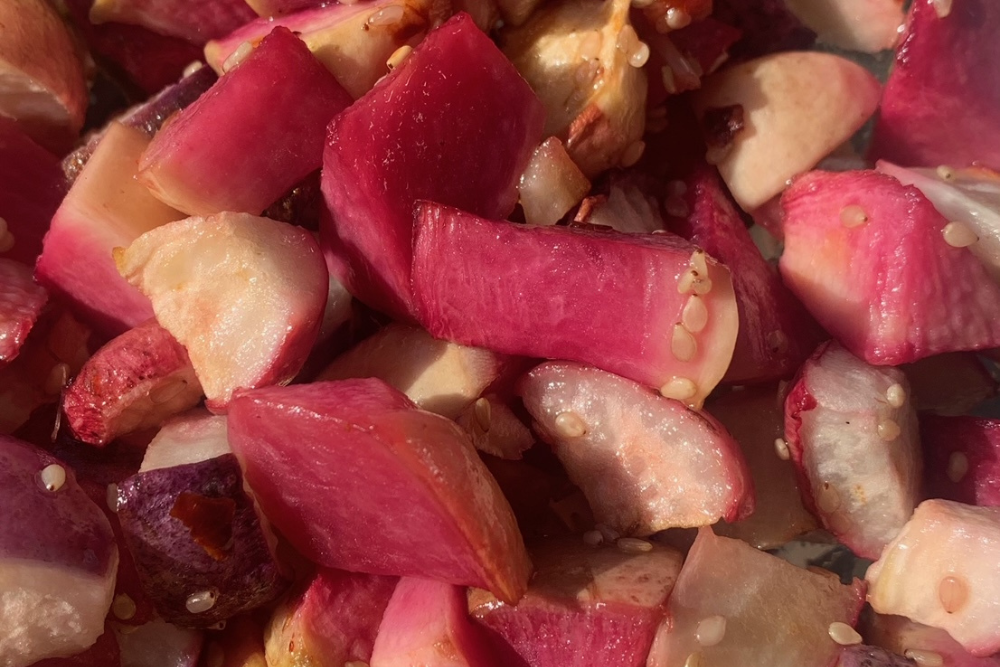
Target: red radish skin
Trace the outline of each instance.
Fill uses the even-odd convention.
[[[160,200],[191,215],[208,215],[226,211],[258,214],[322,164],[322,141],[327,123],[352,102],[348,94],[311,54],[305,44],[286,28],[276,27],[243,62],[223,77],[197,101],[179,113],[151,142],[139,163],[139,179]],[[212,142],[204,142],[206,134],[214,137]]]
[[[671,235],[633,235],[593,229],[528,226],[482,219],[450,208],[424,202],[419,209],[415,230],[413,284],[421,323],[436,337],[521,356],[565,359],[587,363],[661,390],[666,395],[698,407],[726,372],[737,336],[737,308],[729,271],[692,244]]]
[[[40,314],[48,299],[46,291],[34,282],[30,268],[18,262],[0,258],[0,366],[4,365],[16,357]]]
[[[141,26],[161,35],[181,38],[195,44],[202,44],[207,40],[227,34],[256,17],[256,13],[242,0],[213,0],[209,2],[197,0],[95,0],[89,15],[91,22],[97,25],[108,22],[124,23]]]
[[[459,14],[431,33],[384,81],[331,123],[324,154],[323,191],[330,214],[321,224],[321,238],[342,268],[339,276],[352,294],[370,306],[402,320],[414,318],[410,283],[414,202],[427,198],[489,218],[507,217],[517,203],[517,182],[542,134],[544,108],[515,69],[466,14]]]
[[[450,420],[417,409],[405,396],[379,380],[367,379],[265,388],[239,393],[229,407],[229,440],[266,515],[301,553],[320,565],[376,574],[415,576],[490,589],[503,600],[514,602],[522,596],[531,568],[511,508],[473,448],[466,434]],[[406,508],[405,513],[387,512],[391,507]]]
[[[1000,420],[966,416],[946,416],[922,415],[920,421],[920,430],[925,460],[925,486],[928,497],[945,499],[972,505],[987,506],[1000,506]]]
[[[783,196],[785,249],[779,264],[784,281],[822,325],[847,349],[871,364],[898,365],[945,352],[982,349],[1000,346],[1000,289],[968,248],[949,245],[943,232],[948,222],[916,188],[874,171],[832,173],[816,171],[797,178]]]
[[[649,535],[668,528],[710,525],[722,518],[732,521],[751,515],[754,507],[754,492],[749,470],[737,444],[718,422],[629,380],[587,366],[563,362],[548,362],[532,370],[520,383],[518,390],[541,438],[550,444],[571,478],[585,493],[598,521],[625,535]]]

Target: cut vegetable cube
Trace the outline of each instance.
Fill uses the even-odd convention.
[[[96,24],[115,22],[141,26],[159,34],[181,38],[200,45],[209,39],[224,35],[256,17],[256,13],[242,0],[212,0],[208,2],[201,0],[95,0],[89,12],[90,21]]]
[[[973,505],[988,506],[1000,506],[1000,420],[963,416],[945,416],[923,415],[920,420],[920,430],[925,461],[925,475],[926,491],[929,496]]]
[[[320,229],[324,241],[344,269],[340,276],[350,292],[366,304],[400,319],[412,319],[410,276],[414,201],[429,198],[493,219],[509,215],[517,201],[517,182],[541,137],[544,111],[536,96],[503,55],[465,14],[460,14],[429,34],[423,42],[371,92],[331,122],[324,158],[323,192],[331,214]]]
[[[450,208],[426,203],[420,205],[415,228],[413,285],[421,323],[436,337],[522,356],[556,358],[589,363],[661,390],[664,395],[698,406],[723,376],[730,361],[738,330],[737,309],[729,271],[694,246],[673,235],[632,235],[593,229],[528,226],[482,219]]]
[[[318,334],[329,285],[327,271],[317,243],[309,232],[286,224],[245,214],[226,213],[206,218],[191,217],[146,233],[114,257],[123,276],[151,298],[157,319],[186,349],[212,409],[223,410],[234,390],[287,382],[301,369]]]
[[[139,178],[157,198],[171,206],[192,215],[207,215],[228,211],[258,214],[322,164],[322,143],[328,121],[352,102],[348,94],[311,54],[304,43],[284,27],[276,27],[240,65],[221,78],[204,96],[178,114],[153,140],[141,158]]]
[[[13,260],[0,259],[0,366],[4,365],[16,357],[40,314],[48,299],[47,292],[33,281],[31,268]]]
[[[916,414],[909,397],[909,384],[898,369],[870,366],[832,342],[820,347],[811,359],[805,363],[785,402],[785,440],[798,474],[805,504],[818,516],[824,527],[859,556],[875,559],[905,525],[920,499],[922,464]]]
[[[265,513],[298,550],[320,565],[376,574],[415,576],[490,589],[502,600],[517,601],[526,587],[530,566],[512,511],[461,428],[446,418],[416,409],[406,397],[379,380],[369,379],[264,388],[238,394],[229,407],[229,440]]]
[[[668,528],[710,525],[722,518],[734,521],[749,515],[754,507],[753,483],[738,445],[718,422],[631,381],[591,367],[570,363],[548,362],[532,370],[520,383],[519,392],[541,438],[550,444],[571,478],[585,493],[598,521],[625,535],[649,535]]]
[[[823,326],[851,352],[873,364],[897,365],[944,352],[1000,347],[1000,290],[979,261],[948,232],[948,222],[916,188],[903,185],[893,178],[871,171],[834,173],[812,172],[797,179],[783,196],[785,249],[779,264],[786,283]]]
[[[844,586],[835,576],[805,570],[739,541],[715,536],[710,528],[701,528],[684,564],[668,603],[670,619],[661,625],[647,663],[649,667],[683,667],[693,654],[701,667],[730,667],[737,664],[766,665],[770,667],[828,667],[834,663],[841,647],[829,636],[832,624],[853,626],[864,603],[864,585],[859,580]]]

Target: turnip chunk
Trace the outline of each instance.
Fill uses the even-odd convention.
[[[833,623],[853,626],[864,603],[864,584],[856,579],[851,585],[843,585],[833,574],[822,574],[799,568],[779,558],[757,550],[741,541],[715,536],[710,528],[702,528],[689,552],[668,603],[669,619],[662,624],[649,656],[648,667],[684,667],[693,654],[701,667],[730,667],[741,664],[764,665],[771,667],[829,667],[833,665],[841,647],[830,637]]]
[[[429,667],[497,667],[501,664],[488,644],[482,629],[473,623],[467,615],[467,601],[465,589],[453,585],[430,580],[404,577],[395,588],[380,625],[369,664],[373,667],[410,667],[414,665]]]
[[[88,15],[93,23],[117,22],[142,26],[159,34],[181,38],[200,45],[209,39],[224,35],[256,17],[256,13],[242,0],[212,0],[208,2],[201,0],[95,0]]]
[[[351,661],[369,662],[380,622],[398,581],[396,577],[351,573],[339,570],[321,568],[302,587],[286,598],[275,610],[265,631],[267,667],[299,667],[303,665],[342,665]]]
[[[221,78],[205,95],[181,112],[157,134],[140,160],[139,179],[160,200],[191,215],[208,215],[225,211],[258,214],[322,164],[322,142],[328,122],[352,101],[349,95],[310,53],[305,44],[284,27],[277,27],[235,68]]]
[[[1000,287],[949,227],[949,223],[915,187],[902,185],[896,179],[873,171],[812,172],[797,179],[783,195],[785,249],[779,264],[784,281],[816,318],[842,345],[871,364],[897,365],[946,352],[1000,347]]]
[[[809,170],[856,132],[876,110],[881,92],[879,82],[861,66],[835,55],[815,52],[791,52],[775,54],[727,68],[707,78],[695,98],[695,105],[709,144],[709,161],[715,163],[737,202],[745,211],[752,211],[783,191],[790,179]]]
[[[165,419],[195,406],[201,400],[202,390],[184,347],[153,319],[110,341],[90,358],[69,386],[62,398],[62,408],[74,437],[89,444],[102,446],[121,435],[159,425]]]
[[[681,567],[682,555],[671,548],[640,540],[615,546],[592,547],[576,537],[544,542],[531,552],[537,571],[525,596],[516,606],[502,603],[484,590],[469,590],[469,610],[474,619],[487,630],[501,664],[538,667],[575,667],[589,665],[605,665],[609,667],[642,667],[657,629],[666,615],[666,603]]]
[[[674,235],[633,235],[593,229],[530,226],[490,221],[435,204],[420,204],[415,225],[413,285],[421,323],[436,337],[516,355],[573,360],[591,364],[659,389],[665,395],[698,407],[726,372],[737,336],[738,315],[729,271],[699,249]]]
[[[331,123],[324,155],[323,193],[331,214],[321,227],[321,237],[338,261],[340,275],[349,291],[366,304],[400,319],[413,319],[410,279],[414,202],[419,199],[430,199],[490,218],[507,217],[517,203],[517,183],[541,137],[545,109],[515,69],[466,14],[459,14],[434,31],[380,84]]]
[[[492,590],[501,599],[514,602],[523,594],[531,568],[511,508],[460,427],[443,417],[419,410],[403,395],[376,378],[265,388],[238,394],[229,411],[229,439],[264,512],[298,550],[320,565],[370,573],[426,577],[461,585],[473,585]]]
[[[798,536],[817,528],[817,522],[803,505],[793,463],[789,462],[787,449],[783,450],[784,420],[783,407],[776,390],[764,387],[748,388],[723,395],[707,404],[706,410],[721,423],[737,442],[748,464],[754,484],[755,506],[752,515],[734,523],[720,523],[715,525],[715,532],[723,536],[741,539],[761,550],[777,548]]]
[[[73,38],[56,9],[44,0],[7,0],[0,5],[0,25],[4,26],[4,37],[0,45],[0,116],[15,119],[20,127],[36,141],[53,151],[61,151],[71,146],[83,124],[88,102],[88,95],[81,57]]]
[[[91,646],[104,633],[104,620],[112,601],[118,554],[111,528],[103,513],[87,496],[77,483],[73,472],[51,456],[19,440],[0,435],[0,504],[3,508],[0,536],[0,663],[7,667],[24,667],[44,658],[74,655]]]
[[[925,478],[927,496],[964,503],[985,506],[1000,506],[1000,420],[965,416],[945,416],[923,415],[920,420],[920,432],[926,464]]]
[[[254,508],[253,500],[245,493],[239,466],[233,454],[226,454],[212,459],[138,473],[118,485],[118,514],[129,550],[135,560],[142,586],[164,619],[184,626],[205,627],[273,601],[284,590],[285,582]]]
[[[931,499],[920,504],[904,528],[882,553],[881,558],[869,568],[866,577],[869,584],[868,601],[876,612],[905,616],[916,622],[943,629],[975,656],[988,656],[1000,650],[1000,597],[997,593],[997,562],[1000,557],[1000,508],[975,507],[945,500]]]
[[[788,6],[806,25],[817,33],[820,41],[843,49],[873,53],[896,46],[904,20],[903,0],[788,0]]]
[[[565,362],[548,362],[537,367],[521,380],[518,390],[541,438],[550,444],[571,478],[586,495],[598,521],[625,535],[648,535],[668,528],[710,525],[722,518],[734,521],[749,515],[754,507],[753,483],[738,445],[718,422],[629,380],[587,366]]]
[[[116,335],[151,318],[153,313],[149,300],[117,274],[111,254],[113,248],[129,244],[145,232],[184,216],[155,199],[135,178],[139,157],[150,141],[143,132],[113,122],[52,219],[36,269],[36,277],[43,286],[67,299],[81,317],[107,334]]]
[[[287,224],[245,214],[225,213],[205,218],[192,217],[157,229],[138,238],[126,251],[116,251],[115,260],[122,275],[152,300],[157,319],[186,349],[212,409],[223,409],[234,390],[285,382],[293,378],[303,364],[317,336],[328,292],[328,274],[320,251],[311,233]]]
[[[526,221],[531,224],[555,224],[574,206],[578,204],[590,190],[590,182],[573,161],[560,140],[555,137],[550,137],[537,147],[518,185],[520,201],[523,208]]]
[[[833,342],[820,347],[811,359],[805,363],[785,402],[785,441],[798,473],[805,505],[816,513],[823,525],[859,556],[875,559],[902,528],[919,501],[922,465],[916,414],[909,397],[909,386],[899,369],[869,366]]]
[[[994,37],[1000,29],[1000,4],[986,0],[920,0],[911,4],[906,30],[897,49],[895,63],[886,85],[879,116],[872,139],[870,154],[873,158],[887,159],[905,166],[935,166],[943,164],[959,167],[977,164],[1000,170],[1000,136],[997,132],[997,117],[1000,112],[1000,70],[995,66],[1000,54],[1000,43]]]
[[[47,301],[47,293],[33,281],[31,268],[13,260],[0,259],[0,366],[4,365],[17,356],[29,332],[34,325]]]
[[[943,665],[947,667],[1000,667],[1000,655],[981,657],[973,656],[956,641],[944,630],[916,623],[904,617],[870,613],[862,614],[862,630],[868,642],[903,655],[912,652],[917,653],[923,659],[920,664],[924,665],[928,664],[927,659],[934,660],[935,655],[943,659]]]
[[[397,323],[391,324],[360,343],[336,359],[318,376],[317,380],[337,380],[372,377],[380,379],[403,393],[420,408],[453,419],[481,396],[483,391],[499,376],[505,361],[504,357],[486,349],[468,347],[435,338],[421,328]]]
[[[532,447],[535,441],[531,432],[509,406],[495,394],[489,394],[478,399],[470,405],[456,418],[456,422],[469,433],[477,450],[506,460],[518,460],[522,458],[523,453]]]
[[[227,431],[227,420],[225,416],[217,416],[201,409],[195,409],[166,422],[149,443],[147,447],[138,472],[174,467],[209,460],[233,452],[228,444]]]
[[[223,73],[228,58],[245,43],[255,44],[279,24],[296,33],[305,43],[316,57],[354,99],[361,97],[387,72],[387,62],[400,47],[418,42],[432,25],[439,0],[375,0],[370,2],[348,4],[332,3],[320,5],[276,18],[263,18],[250,22],[227,36],[208,43],[205,48],[205,60],[218,73]]]
[[[121,667],[195,667],[199,664],[204,638],[203,633],[195,630],[179,627],[158,619],[136,627],[122,628],[116,634],[121,653]]]

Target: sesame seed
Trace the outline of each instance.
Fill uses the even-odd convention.
[[[648,62],[650,55],[650,48],[645,42],[639,41],[634,49],[627,54],[630,65],[635,68],[641,68]]]
[[[968,247],[976,243],[979,239],[975,232],[966,224],[958,221],[948,222],[942,230],[942,234],[945,241],[948,245],[957,248],[963,248]]]
[[[898,383],[893,383],[886,391],[886,399],[889,405],[894,408],[899,408],[904,405],[907,397],[904,387]]]
[[[475,420],[480,429],[485,433],[489,431],[491,426],[491,418],[492,408],[488,399],[481,397],[475,401],[473,408]]]
[[[944,663],[942,656],[940,654],[930,651],[915,649],[907,649],[904,653],[904,657],[913,660],[921,667],[942,667]]]
[[[118,512],[119,499],[118,496],[118,488],[116,483],[110,483],[106,489],[106,503],[110,511],[114,513]]]
[[[697,341],[691,333],[681,325],[678,324],[673,327],[671,342],[671,351],[676,359],[682,362],[687,362],[692,360],[697,353]]]
[[[828,628],[828,633],[831,639],[838,644],[846,646],[860,644],[862,641],[862,637],[854,628],[847,624],[842,622],[833,622]]]
[[[583,541],[586,545],[594,547],[601,545],[604,541],[604,538],[601,532],[597,530],[593,530],[583,533]]]
[[[42,485],[48,492],[55,492],[61,489],[64,485],[67,478],[65,469],[60,464],[49,464],[38,474]]]
[[[120,620],[128,620],[134,617],[137,611],[137,607],[133,599],[127,594],[118,594],[113,600],[111,609],[116,618]]]
[[[206,590],[192,594],[186,599],[185,606],[188,611],[193,614],[198,614],[206,612],[213,608],[218,598],[218,593],[213,590]]]
[[[719,644],[724,638],[726,629],[726,619],[724,616],[716,615],[702,619],[698,624],[696,631],[696,640],[701,646],[708,647]]]
[[[616,545],[621,552],[631,554],[648,552],[652,551],[653,547],[652,543],[644,539],[624,537],[617,540]]]
[[[67,383],[70,369],[67,363],[58,363],[51,369],[43,387],[46,394],[52,396],[59,395]]]
[[[615,542],[620,538],[620,533],[612,528],[604,524],[596,524],[594,528],[601,533],[606,542]]]
[[[692,290],[695,294],[703,296],[711,292],[713,285],[712,280],[706,277],[707,278],[701,278],[695,281]]]
[[[952,8],[953,0],[931,0],[935,12],[939,18],[945,18],[950,15]]]
[[[947,468],[947,477],[954,483],[959,483],[965,476],[968,472],[969,468],[969,461],[967,456],[962,452],[956,451],[950,455]]]
[[[701,663],[701,653],[695,652],[688,656],[684,663],[684,667],[700,667]]]
[[[708,277],[708,268],[706,254],[703,250],[697,250],[690,256],[690,266],[700,277]]]
[[[694,291],[695,282],[699,280],[697,273],[692,270],[688,270],[682,273],[678,281],[677,289],[680,294],[687,294]]]
[[[572,411],[563,411],[556,416],[554,422],[554,428],[557,435],[564,438],[574,438],[581,437],[587,433],[587,426],[583,419],[576,413]]]
[[[386,63],[388,69],[391,70],[399,66],[410,54],[414,49],[408,45],[403,45],[395,50],[390,56]]]
[[[688,26],[692,20],[692,16],[685,11],[676,7],[672,7],[666,12],[665,21],[668,27],[673,30],[678,30]]]
[[[969,594],[968,588],[964,581],[954,576],[947,576],[941,580],[938,591],[939,599],[946,613],[952,614],[960,610],[968,600]]]
[[[950,167],[945,165],[937,166],[936,173],[940,179],[948,181],[953,180],[955,176],[954,170]]]
[[[616,48],[627,56],[636,46],[639,41],[639,39],[633,27],[626,23],[619,31],[616,38]]]
[[[707,326],[709,314],[704,301],[700,296],[691,296],[687,300],[683,308],[681,316],[681,322],[685,329],[693,333],[699,333]]]
[[[199,60],[195,60],[188,64],[184,69],[182,73],[182,78],[186,78],[201,70],[205,66],[203,62]]]
[[[375,12],[367,19],[366,23],[370,26],[385,26],[394,24],[403,18],[405,10],[402,4],[393,4],[381,8]]]
[[[880,438],[884,441],[889,442],[898,438],[901,432],[901,428],[897,422],[891,419],[886,419],[879,422],[877,426],[877,431]]]
[[[635,165],[641,158],[645,148],[645,142],[638,140],[629,145],[625,150],[621,159],[621,166],[626,168]]]
[[[840,496],[836,489],[831,486],[829,482],[824,482],[821,487],[816,499],[816,503],[819,510],[826,514],[832,514],[840,507],[841,503]]]
[[[779,459],[788,461],[790,458],[790,451],[787,442],[782,438],[777,438],[774,443],[776,452]]]
[[[223,64],[223,72],[227,73],[233,70],[247,58],[253,52],[253,45],[248,41],[244,41],[227,57]]]
[[[766,342],[769,350],[773,353],[782,353],[788,349],[789,339],[783,331],[779,330],[774,330],[769,333],[766,338]]]
[[[660,388],[660,394],[666,398],[682,401],[686,401],[694,397],[697,393],[697,387],[694,381],[688,378],[680,377],[674,377]]]
[[[840,221],[843,226],[849,228],[854,228],[862,225],[868,222],[868,217],[865,211],[862,207],[855,205],[844,206],[840,213]]]

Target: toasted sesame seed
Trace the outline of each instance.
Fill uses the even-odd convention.
[[[890,442],[898,438],[901,432],[901,428],[897,422],[891,419],[880,420],[877,426],[877,431],[880,438],[884,441]]]
[[[701,646],[708,647],[719,644],[724,638],[726,629],[726,619],[724,616],[716,615],[702,619],[698,624],[696,631],[696,640]]]
[[[699,280],[697,273],[693,270],[687,270],[679,276],[677,288],[680,294],[687,294],[693,292],[695,283]]]
[[[886,399],[889,405],[894,408],[900,408],[905,404],[907,396],[904,387],[898,383],[893,383],[886,391]]]
[[[969,471],[969,461],[967,455],[962,452],[956,451],[950,455],[947,468],[947,476],[953,483],[957,483],[961,481]]]
[[[707,254],[702,250],[696,250],[691,256],[689,261],[691,267],[699,276],[704,277],[708,276]]]
[[[860,644],[862,641],[862,637],[854,628],[847,624],[842,622],[834,622],[829,625],[828,629],[828,633],[831,639],[838,644],[846,646]]]
[[[118,496],[118,486],[114,483],[110,483],[106,488],[106,503],[110,511],[114,513],[118,512],[119,499]]]
[[[388,69],[391,70],[399,66],[410,54],[413,50],[412,46],[404,45],[395,50],[388,59],[386,63]]]
[[[824,482],[821,486],[816,498],[816,504],[820,511],[826,514],[832,514],[840,507],[841,503],[840,496],[836,489],[831,486],[829,482]]]
[[[697,385],[691,379],[682,377],[674,377],[660,388],[660,394],[666,398],[682,401],[686,401],[694,397],[697,393]]]
[[[370,26],[385,26],[395,24],[403,18],[405,10],[402,4],[392,4],[381,8],[370,15],[366,22]]]
[[[136,603],[128,594],[120,594],[114,597],[111,608],[114,616],[120,620],[129,620],[135,616],[137,609]]]
[[[182,78],[188,77],[201,70],[205,65],[201,60],[195,60],[188,64],[184,69],[182,73]]]
[[[627,54],[630,65],[635,68],[641,68],[648,62],[650,55],[650,48],[645,42],[639,41],[634,49]]]
[[[205,613],[213,608],[218,598],[218,593],[213,590],[204,590],[191,595],[186,599],[185,606],[188,611],[193,614]]]
[[[790,451],[787,442],[782,438],[777,438],[774,443],[776,452],[779,459],[788,461],[790,458]]]
[[[766,342],[770,351],[773,353],[781,353],[787,350],[789,345],[789,340],[786,334],[780,330],[773,330],[766,337]]]
[[[855,205],[844,206],[840,213],[840,221],[843,226],[849,228],[854,228],[862,225],[868,222],[868,215],[862,207]]]
[[[681,322],[685,329],[693,333],[699,333],[707,326],[709,314],[703,298],[696,296],[691,296],[687,300],[682,310],[681,318]]]
[[[253,51],[253,45],[248,41],[244,41],[227,57],[223,64],[223,72],[226,73],[230,72],[243,62]]]
[[[583,541],[586,545],[594,547],[601,545],[604,541],[604,538],[601,532],[597,530],[593,530],[583,533]]]
[[[480,429],[485,433],[489,431],[491,427],[492,408],[488,399],[481,397],[475,401],[473,409],[475,420]]]
[[[67,478],[66,471],[60,464],[50,464],[43,469],[39,474],[39,478],[43,487],[48,491],[55,492],[61,489],[64,485]]]
[[[937,166],[936,173],[940,179],[948,181],[953,180],[955,176],[954,170],[950,167],[945,165]]]
[[[938,595],[943,608],[947,614],[951,614],[957,612],[964,606],[968,599],[969,595],[969,590],[964,581],[954,576],[947,576],[942,579],[939,585]]]
[[[692,288],[693,292],[698,295],[703,296],[711,292],[713,285],[712,279],[707,278],[701,278],[696,280]]]
[[[653,544],[646,540],[637,538],[624,537],[617,540],[616,545],[621,552],[630,554],[650,552],[653,548]]]
[[[622,154],[621,163],[621,167],[630,167],[634,165],[640,160],[645,149],[645,142],[638,140],[629,145]]]
[[[671,351],[675,358],[682,362],[687,362],[692,360],[697,353],[697,341],[691,333],[681,325],[674,325],[671,340]]]
[[[936,14],[940,18],[945,18],[949,16],[952,10],[953,0],[931,0]]]
[[[554,428],[558,436],[566,438],[574,438],[581,437],[587,433],[587,426],[583,419],[576,413],[572,411],[563,411],[556,416],[554,422]]]
[[[689,655],[685,661],[684,667],[700,667],[701,663],[701,652],[694,652]]]
[[[967,225],[962,222],[954,221],[948,223],[942,230],[942,234],[945,241],[948,245],[957,248],[963,248],[968,247],[974,244],[978,241],[978,237],[974,231]]]
[[[907,649],[904,653],[904,657],[913,660],[921,667],[942,667],[944,663],[942,656],[939,654],[931,651],[916,649]]]
[[[678,30],[688,26],[692,20],[692,16],[682,9],[676,7],[672,7],[666,12],[665,21],[668,27],[673,30]]]

